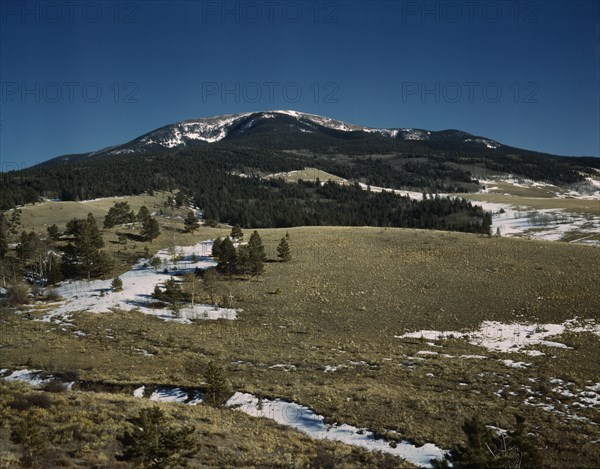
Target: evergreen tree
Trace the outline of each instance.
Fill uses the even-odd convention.
[[[508,468],[519,467],[524,469],[542,467],[540,453],[531,441],[525,429],[525,420],[522,416],[516,415],[516,429],[503,435],[495,433],[489,426],[485,425],[478,415],[464,421],[463,430],[467,439],[467,445],[451,453],[450,459],[455,466],[468,469],[491,468]]]
[[[232,229],[230,235],[231,238],[239,241],[243,239],[243,232],[239,224],[236,224]]]
[[[104,245],[102,237],[95,220],[91,212],[86,219],[74,219],[67,223],[66,234],[70,235],[72,238],[68,245],[63,249],[63,270],[66,277],[77,276],[85,276],[89,279],[93,277],[104,276],[112,270],[113,265],[112,261],[101,249]]]
[[[260,236],[257,231],[254,231],[251,236],[248,243],[249,257],[249,270],[251,275],[256,276],[261,274],[264,270],[264,263],[266,260],[266,255],[262,240]]]
[[[144,240],[150,242],[156,238],[160,235],[160,228],[158,222],[154,217],[149,216],[142,222],[141,235]]]
[[[139,210],[137,216],[137,220],[142,223],[147,220],[151,216],[149,211],[147,207],[146,206],[142,206]]]
[[[277,248],[277,256],[280,258],[281,262],[287,262],[291,260],[291,253],[289,245],[286,237],[283,237],[280,242]]]
[[[185,232],[192,232],[199,228],[200,225],[193,211],[190,210],[187,215],[184,221],[184,228]]]
[[[60,239],[60,234],[58,226],[55,224],[52,225],[47,227],[47,231],[48,235],[51,240],[56,241]]]
[[[115,202],[113,206],[109,210],[104,220],[104,228],[111,228],[117,225],[134,222],[136,218],[127,201],[121,202]]]
[[[204,372],[203,376],[206,383],[206,390],[204,394],[206,397],[206,401],[214,405],[218,405],[223,404],[228,397],[231,389],[231,386],[225,375],[223,368],[214,362],[210,361],[208,364]]]
[[[237,263],[237,255],[236,250],[230,238],[226,237],[221,243],[219,253],[218,264],[217,268],[223,272],[230,276],[236,271]]]
[[[63,280],[62,265],[61,259],[58,255],[54,254],[50,254],[47,259],[46,276],[46,285],[54,285],[58,283]]]
[[[246,275],[251,273],[251,269],[250,250],[247,245],[242,245],[238,247],[237,251],[236,270],[238,274]]]
[[[220,257],[221,250],[222,240],[221,238],[216,238],[213,243],[212,247],[212,251],[211,253],[212,257],[213,257],[218,260]]]
[[[114,292],[118,292],[123,290],[123,282],[118,276],[114,278],[111,283],[111,290]]]
[[[117,459],[134,463],[135,467],[158,469],[169,467],[186,467],[186,459],[191,458],[199,449],[194,435],[194,428],[187,426],[177,429],[170,426],[165,414],[159,407],[150,408],[142,409],[138,417],[130,420],[133,429],[116,438],[123,445],[124,451]]]

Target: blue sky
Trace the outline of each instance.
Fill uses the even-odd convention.
[[[77,2],[1,1],[1,96],[0,161],[2,171],[28,166],[62,154],[90,151],[127,141],[163,125],[185,119],[254,110],[290,109],[319,114],[373,127],[414,127],[435,130],[454,128],[489,137],[509,145],[558,154],[600,156],[600,6],[596,1],[455,2],[423,1],[325,1]]]

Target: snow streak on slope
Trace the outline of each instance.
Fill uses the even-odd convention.
[[[261,112],[251,112],[187,120],[168,125],[153,131],[127,144],[110,147],[96,152],[92,152],[87,156],[94,156],[100,154],[127,154],[152,149],[158,146],[169,149],[178,148],[200,143],[213,143],[221,141],[230,135],[233,130],[243,132],[253,127],[261,120],[272,119],[278,115],[291,117],[297,120],[298,130],[305,133],[321,127],[346,132],[356,131],[380,135],[387,138],[406,140],[429,140],[434,136],[431,131],[409,128],[372,128],[348,123],[328,117],[290,110],[274,110]],[[465,138],[464,142],[476,142],[488,148],[496,148],[500,145],[492,140],[481,138]],[[245,118],[250,118],[248,122],[243,122]],[[465,137],[470,135],[464,132]]]
[[[388,441],[376,438],[372,432],[345,424],[325,424],[323,416],[317,415],[310,408],[291,402],[287,402],[279,399],[271,400],[258,398],[251,394],[236,392],[229,400],[226,405],[230,407],[237,407],[243,412],[253,416],[270,418],[280,424],[292,427],[303,432],[316,439],[332,440],[355,446],[359,446],[371,451],[379,451],[400,457],[420,467],[431,467],[431,459],[443,459],[447,452],[431,443],[418,447],[406,441],[399,442],[393,448]]]
[[[180,260],[173,261],[173,256],[167,249],[160,251],[155,256],[162,260],[162,266],[157,271],[147,265],[148,259],[142,259],[129,271],[120,276],[123,283],[123,291],[113,293],[110,289],[111,280],[105,280],[64,282],[56,289],[59,295],[65,299],[63,303],[52,307],[41,320],[52,322],[64,322],[72,312],[83,311],[99,313],[108,312],[113,309],[126,310],[138,310],[146,314],[154,315],[162,319],[188,323],[193,319],[236,319],[235,309],[221,308],[210,305],[197,305],[181,308],[177,317],[167,308],[160,309],[156,308],[158,302],[151,297],[156,285],[162,284],[174,275],[193,273],[196,268],[203,269],[216,266],[216,262],[209,256],[212,249],[212,241],[203,241],[193,246],[177,247],[175,256]],[[195,255],[197,259],[191,259]]]
[[[493,321],[484,321],[476,331],[468,332],[423,330],[394,336],[399,339],[408,338],[420,338],[432,340],[437,340],[451,338],[463,338],[471,344],[480,346],[492,351],[508,353],[513,352],[519,352],[534,356],[545,355],[540,351],[531,349],[531,347],[538,345],[549,347],[568,348],[565,344],[558,342],[545,340],[548,338],[561,335],[567,332],[572,332],[576,333],[587,332],[600,336],[600,326],[593,320],[578,321],[574,319],[566,321],[562,324],[505,324]]]

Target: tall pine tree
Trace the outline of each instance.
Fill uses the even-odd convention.
[[[141,234],[142,238],[146,241],[152,241],[160,235],[160,228],[158,222],[150,213],[146,206],[142,206],[139,211],[137,216],[138,220],[142,223]]]
[[[192,232],[199,228],[199,223],[193,211],[190,210],[184,220],[184,229],[186,233]]]
[[[264,263],[267,259],[264,247],[260,236],[257,231],[254,231],[251,236],[248,243],[249,269],[249,273],[253,276],[257,276],[261,274],[264,270]]]
[[[287,262],[291,260],[291,253],[290,249],[289,244],[286,237],[283,237],[280,242],[277,248],[277,255],[279,258],[281,262]]]

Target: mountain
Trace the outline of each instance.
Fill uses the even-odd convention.
[[[263,178],[269,174],[316,168],[349,181],[374,186],[434,193],[471,192],[480,190],[479,179],[508,175],[565,186],[583,182],[600,167],[600,159],[563,157],[510,147],[488,138],[453,129],[438,131],[408,128],[380,129],[351,124],[327,117],[293,111],[279,111],[234,114],[183,121],[161,127],[122,144],[87,153],[61,156],[24,170],[0,174],[0,210],[46,198],[73,200],[143,193],[150,190],[179,189],[191,194],[197,191],[200,184],[212,186],[202,188],[205,206],[215,202],[211,199],[218,191],[217,182],[228,185],[232,199],[228,203],[231,208],[244,197],[256,197],[257,190],[266,201],[283,192],[297,191],[298,187],[280,186]],[[305,188],[314,197],[317,191],[325,204],[330,194],[310,188]],[[242,195],[240,176],[245,176],[250,185]],[[298,193],[293,196],[301,207],[303,195]],[[221,216],[223,207],[213,209]],[[232,208],[235,216],[242,220],[241,215]]]
[[[472,135],[466,132],[455,130],[432,131],[412,128],[371,128],[347,123],[331,118],[289,110],[277,110],[273,111],[241,113],[187,120],[164,126],[142,135],[127,143],[83,154],[61,156],[50,161],[54,163],[65,162],[72,162],[83,158],[114,155],[124,155],[146,152],[155,152],[199,146],[221,142],[249,142],[259,134],[273,138],[275,133],[280,140],[283,135],[292,141],[316,141],[320,139],[359,140],[374,137],[370,140],[384,139],[397,142],[429,142],[466,145],[475,149],[480,148],[497,149],[502,145],[491,139]]]

